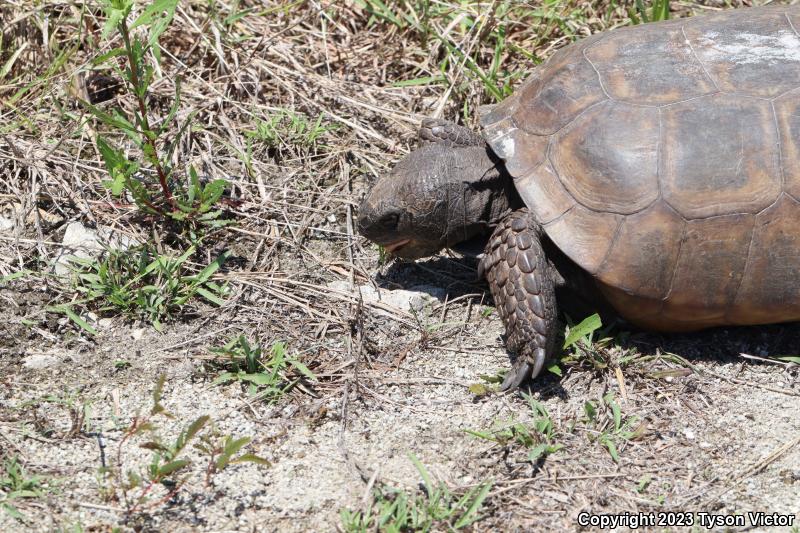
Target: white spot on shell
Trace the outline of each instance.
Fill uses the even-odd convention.
[[[731,62],[738,65],[763,63],[772,64],[779,62],[800,62],[800,39],[793,31],[782,30],[773,35],[765,35],[743,32],[721,37],[718,32],[705,32],[696,48],[699,58],[703,61],[716,62],[720,61]]]
[[[507,160],[513,157],[515,152],[515,141],[511,136],[507,136],[500,141],[499,149],[497,151],[499,156],[505,160]]]

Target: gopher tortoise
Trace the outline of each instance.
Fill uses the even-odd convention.
[[[480,264],[506,328],[506,344],[514,362],[503,388],[514,388],[538,374],[555,349],[558,307],[598,298],[634,325],[655,331],[686,331],[724,325],[750,325],[800,320],[800,36],[800,7],[783,6],[725,11],[718,14],[630,27],[597,34],[559,50],[502,103],[481,111],[482,135],[443,120],[424,120],[420,133],[422,143],[373,186],[359,210],[359,232],[400,258],[415,259],[493,231]]]

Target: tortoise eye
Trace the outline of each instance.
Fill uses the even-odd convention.
[[[384,215],[379,221],[382,227],[389,230],[393,230],[396,229],[399,221],[399,213],[394,212]]]

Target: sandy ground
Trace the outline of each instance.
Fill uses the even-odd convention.
[[[501,447],[467,434],[466,430],[484,430],[511,420],[530,420],[530,409],[519,395],[494,395],[479,400],[467,387],[506,365],[499,322],[456,305],[446,315],[460,327],[440,348],[414,346],[398,365],[375,363],[368,372],[348,371],[353,379],[341,390],[316,398],[303,396],[275,406],[250,401],[239,385],[211,386],[200,358],[209,335],[187,325],[173,328],[166,336],[114,324],[91,345],[42,349],[32,346],[5,356],[2,396],[4,441],[24,459],[27,469],[49,476],[53,491],[23,508],[34,520],[23,524],[2,514],[2,531],[51,530],[79,523],[88,531],[119,524],[123,508],[103,497],[100,441],[107,460],[114,460],[123,430],[136,412],[150,409],[149,393],[160,373],[167,374],[163,404],[175,417],[164,429],[184,427],[202,413],[211,415],[219,432],[255,437],[250,450],[270,461],[273,466],[233,465],[205,485],[199,467],[182,491],[164,506],[131,519],[127,526],[144,530],[273,531],[336,530],[340,508],[361,506],[370,479],[413,490],[421,479],[407,455],[416,454],[436,477],[456,488],[488,479],[495,481],[491,511],[480,528],[527,529],[577,529],[577,513],[688,511],[724,514],[751,511],[794,513],[800,508],[800,415],[796,408],[799,391],[795,371],[772,365],[758,365],[734,356],[696,360],[695,372],[681,378],[647,379],[633,373],[625,379],[627,400],[621,403],[624,415],[634,414],[644,421],[644,435],[621,446],[619,465],[586,431],[565,429],[583,416],[583,403],[613,390],[620,397],[619,382],[608,375],[575,369],[559,381],[548,376],[535,384],[532,394],[546,405],[566,447],[535,467],[518,446]],[[694,336],[677,342],[752,342],[753,330]],[[129,443],[122,456],[128,465],[147,463],[147,453]],[[70,406],[84,408],[83,430],[76,433]],[[422,320],[436,322],[441,315],[422,312]],[[119,358],[131,362],[127,369],[114,369]],[[636,491],[643,477],[651,479],[645,491]],[[213,320],[202,329],[213,334],[218,327]],[[28,369],[36,360],[46,368]]]
[[[668,521],[636,531],[800,531],[800,366],[774,357],[800,355],[800,325],[715,330],[691,335],[648,335],[623,325],[561,364],[561,378],[546,372],[525,391],[550,414],[550,444],[561,448],[544,458],[530,459],[531,450],[546,439],[533,428],[544,420],[520,393],[498,394],[492,381],[509,363],[487,286],[475,278],[474,261],[449,253],[413,263],[388,261],[353,231],[359,201],[372,183],[414,146],[421,117],[445,116],[475,128],[474,110],[509,93],[541,61],[572,40],[631,23],[627,10],[614,1],[435,3],[372,2],[182,2],[173,25],[162,37],[164,58],[148,96],[153,115],[164,116],[171,105],[178,74],[183,77],[180,121],[194,113],[192,134],[177,149],[175,160],[196,165],[204,179],[226,178],[225,210],[237,225],[213,233],[190,261],[195,273],[225,249],[232,255],[214,279],[230,288],[220,308],[194,298],[157,332],[148,322],[80,304],[72,282],[50,276],[69,225],[121,232],[129,242],[155,242],[164,254],[180,255],[182,242],[172,229],[109,193],[95,139],[100,133],[136,155],[124,135],[83,117],[71,88],[97,55],[121,44],[101,39],[102,15],[77,3],[18,1],[0,4],[0,335],[0,505],[11,502],[22,517],[0,508],[0,531],[363,531],[342,518],[342,511],[363,511],[400,499],[393,490],[424,501],[423,478],[411,459],[416,456],[435,480],[457,496],[491,483],[471,531],[590,531],[580,517],[633,513]],[[242,334],[268,348],[280,342],[315,375],[314,381],[287,367],[278,380],[286,392],[268,402],[237,382],[214,384],[231,363],[211,350]],[[162,484],[126,489],[131,473],[147,477],[155,435],[129,429],[145,420],[167,445],[204,414],[210,418],[199,434],[215,447],[229,437],[253,438],[239,453],[253,453],[270,464],[234,463],[214,473],[197,437],[178,457],[192,461]],[[751,511],[793,516],[794,526],[705,527],[701,513],[729,519]],[[673,2],[673,16],[695,15],[752,2]],[[36,491],[10,501],[12,460]],[[52,307],[69,303],[98,333],[92,336]],[[164,375],[162,404],[171,417],[151,414],[153,390]],[[103,109],[134,109],[130,96],[111,94]],[[324,126],[314,140],[290,119]],[[279,117],[273,139],[253,132]],[[473,433],[510,433],[515,437],[494,442]],[[453,520],[436,520],[432,530],[447,531]],[[617,424],[609,396],[619,408]]]

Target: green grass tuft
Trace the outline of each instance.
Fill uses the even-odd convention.
[[[424,491],[405,491],[383,486],[373,491],[372,498],[363,510],[341,509],[340,514],[341,528],[348,533],[365,533],[369,531],[378,531],[396,533],[408,531],[420,532],[439,531],[455,531],[463,529],[477,522],[482,518],[479,513],[492,487],[492,481],[483,482],[460,495],[453,493],[444,483],[434,482],[430,474],[420,460],[412,454],[409,457],[417,469],[423,481]]]

